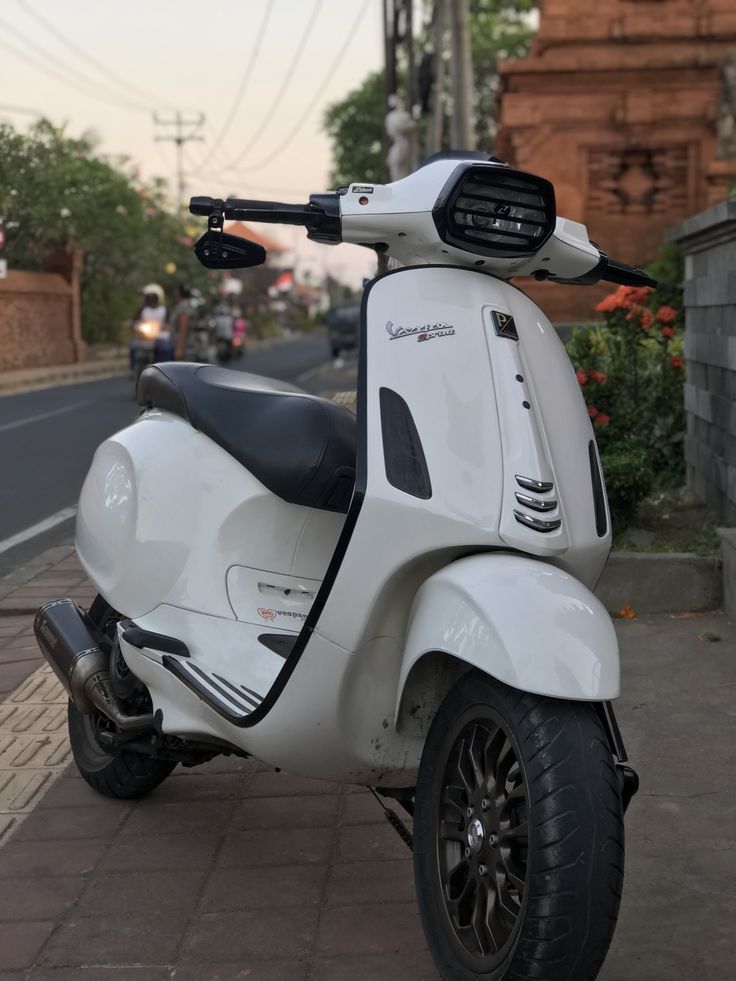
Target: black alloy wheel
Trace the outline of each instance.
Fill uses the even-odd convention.
[[[519,981],[523,978],[542,978],[546,981],[594,981],[604,961],[615,928],[623,882],[623,816],[621,794],[612,751],[593,705],[530,694],[511,688],[473,669],[459,680],[440,705],[425,742],[418,774],[413,825],[415,878],[420,916],[429,948],[443,981]]]
[[[458,722],[459,732],[451,748],[444,773],[438,828],[438,862],[446,913],[454,932],[459,953],[467,955],[468,963],[481,957],[484,971],[491,970],[502,962],[518,932],[526,888],[527,844],[528,840],[526,779],[511,734],[500,716],[491,707],[480,706],[472,708]]]

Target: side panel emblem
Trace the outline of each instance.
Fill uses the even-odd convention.
[[[495,310],[491,311],[494,326],[497,336],[515,340],[518,340],[518,334],[513,316]]]

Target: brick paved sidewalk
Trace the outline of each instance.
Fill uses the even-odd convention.
[[[109,801],[91,791],[70,766],[0,849],[0,981],[428,981],[438,981],[419,926],[409,854],[367,792],[278,773],[260,762],[223,759],[189,770],[180,768],[150,797],[133,803]],[[653,615],[617,625],[623,655],[624,695],[617,708],[631,758],[642,776],[642,789],[627,818],[627,872],[622,912],[613,947],[598,981],[673,981],[676,977],[718,981],[733,976],[736,946],[732,924],[736,919],[736,786],[732,780],[736,725],[736,625],[720,613],[685,619]],[[0,691],[6,692],[40,666],[31,631],[32,613],[13,613],[64,593],[86,601],[91,593],[69,549],[53,550],[0,587]],[[721,638],[715,643],[701,641],[705,634]]]

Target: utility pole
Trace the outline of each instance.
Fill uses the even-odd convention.
[[[451,68],[452,76],[453,112],[451,118],[451,137],[453,149],[475,149],[475,137],[473,119],[472,94],[473,88],[472,57],[470,45],[469,14],[469,0],[451,0],[451,25],[452,47]]]
[[[178,203],[180,210],[184,208],[185,202],[185,187],[183,157],[183,148],[186,143],[192,141],[204,141],[203,137],[197,132],[205,120],[205,115],[201,114],[195,119],[185,119],[178,110],[172,119],[159,118],[158,114],[154,114],[154,123],[158,126],[175,126],[174,134],[168,135],[155,136],[156,142],[172,142],[176,144],[177,160],[177,179]]]

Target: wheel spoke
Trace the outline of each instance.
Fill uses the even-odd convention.
[[[458,842],[464,845],[467,844],[467,836],[457,825],[449,821],[443,820],[440,825],[439,834],[441,839],[454,842]]]
[[[480,740],[480,727],[476,725],[473,729],[471,737],[468,746],[468,757],[473,771],[476,787],[477,789],[485,785],[485,776],[482,769],[478,753],[482,753],[482,749],[479,750],[478,744]]]
[[[510,840],[524,844],[528,843],[528,823],[526,817],[518,822],[514,827],[502,828],[499,832],[499,840],[502,842]]]
[[[475,903],[472,920],[473,931],[482,956],[486,956],[490,952],[486,925],[488,900],[487,891],[485,888],[476,888]]]
[[[500,856],[502,867],[502,872],[521,897],[525,887],[524,870],[515,862],[510,850],[506,849],[500,849]]]
[[[443,802],[448,806],[458,811],[461,815],[465,816],[467,797],[467,793],[463,787],[449,785],[444,788]]]

